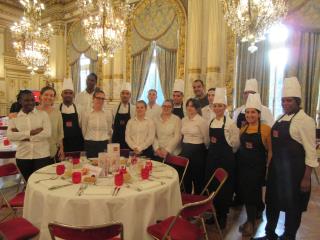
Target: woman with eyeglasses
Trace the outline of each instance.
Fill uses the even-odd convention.
[[[105,100],[105,94],[102,90],[98,89],[93,93],[93,106],[91,110],[83,113],[81,123],[82,131],[84,138],[84,147],[88,158],[94,158],[98,157],[98,153],[103,152],[107,149],[107,145],[111,137],[112,129],[112,113],[103,109]]]
[[[136,113],[135,117],[130,119],[127,124],[125,135],[125,139],[127,144],[128,144],[129,148],[137,154],[145,156],[152,158],[153,156],[153,152],[152,145],[154,141],[155,135],[155,128],[154,123],[152,119],[146,117],[147,105],[143,100],[139,100],[136,104]]]
[[[164,159],[168,154],[178,155],[180,152],[179,144],[181,140],[181,122],[180,118],[173,114],[172,115],[173,105],[173,101],[170,99],[168,99],[163,102],[162,106],[162,110],[160,118],[155,119],[155,123],[156,135],[153,145],[154,155],[157,157],[155,158]]]
[[[56,93],[55,89],[49,86],[48,86],[41,88],[40,95],[40,105],[36,108],[41,111],[45,111],[49,116],[51,124],[51,132],[52,132],[51,136],[49,140],[50,146],[50,156],[53,162],[57,159],[54,158],[63,159],[64,157],[64,153],[63,140],[64,136],[63,123],[61,112],[60,113],[59,109],[54,107],[54,103],[56,95]]]
[[[200,102],[196,99],[190,98],[186,103],[187,116],[182,119],[182,125],[181,132],[183,137],[182,146],[182,150],[180,155],[189,159],[189,166],[184,179],[184,186],[187,193],[192,193],[192,184],[194,185],[194,189],[196,194],[200,194],[204,186],[205,159],[206,157],[206,146],[209,142],[208,124],[205,119],[201,118],[201,107]]]

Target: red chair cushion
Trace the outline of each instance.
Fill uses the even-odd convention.
[[[117,236],[121,233],[121,226],[119,225],[111,225],[111,226],[95,229],[74,229],[66,227],[60,226],[51,226],[52,231],[54,235],[55,236],[61,238],[65,240],[89,240],[87,239],[94,240],[113,240],[118,238],[113,238]]]
[[[14,175],[19,174],[19,172],[15,164],[13,163],[7,163],[9,164],[5,164],[1,166],[0,167],[0,177],[2,177]]]
[[[9,201],[9,203],[11,206],[12,207],[23,207],[24,205],[25,192],[21,192],[19,193],[13,198]]]
[[[0,232],[4,237],[5,235],[5,239],[12,240],[22,240],[29,239],[35,236],[39,233],[39,229],[38,229],[25,219],[23,218],[18,217],[11,219],[11,220],[0,223]]]
[[[171,240],[196,240],[204,236],[204,234],[202,230],[195,225],[182,218],[179,217],[173,227],[169,235]],[[152,236],[158,239],[162,239],[162,238],[166,232],[166,231],[175,217],[173,216],[172,216],[159,223],[152,225],[147,228],[148,233]]]
[[[165,162],[166,163],[172,164],[178,166],[182,167],[186,167],[187,163],[188,163],[188,159],[180,156],[171,155],[167,155]]]
[[[184,218],[189,218],[193,217],[198,216],[209,210],[213,209],[213,205],[211,200],[207,203],[202,205],[186,208],[188,209],[184,209],[181,215]],[[204,200],[208,198],[208,196],[199,195],[195,195],[182,193],[182,199],[183,205],[190,203],[192,203]]]

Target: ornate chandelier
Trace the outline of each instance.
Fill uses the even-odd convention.
[[[121,47],[124,41],[127,28],[127,22],[130,16],[132,9],[132,7],[123,0],[78,0],[78,4],[79,8],[83,10],[84,17],[82,20],[82,26],[84,27],[86,38],[88,42],[94,50],[98,52],[98,56],[103,58],[103,63],[107,63],[107,57],[113,57],[116,50]]]
[[[47,27],[41,27],[41,11],[44,10],[44,4],[36,0],[20,0],[20,2],[24,8],[24,15],[18,24],[15,22],[11,29],[12,34],[14,42],[13,43],[13,47],[16,52],[17,59],[25,65],[30,69],[32,74],[40,68],[38,67],[43,67],[48,63],[50,47],[49,46],[49,39],[53,32],[53,28],[49,23]]]
[[[243,42],[247,41],[251,43],[248,49],[251,53],[255,52],[258,48],[254,44],[265,39],[265,35],[270,28],[277,23],[281,21],[281,19],[285,17],[287,13],[287,9],[286,0],[220,0],[223,2],[225,10],[225,18],[229,26],[237,36],[241,38]]]

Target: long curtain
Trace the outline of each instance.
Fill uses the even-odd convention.
[[[153,55],[154,47],[156,46],[152,42],[149,46],[138,53],[132,56],[132,97],[133,101],[137,101],[140,97],[143,91],[146,81],[150,65],[151,65]]]
[[[71,66],[71,77],[73,82],[74,88],[74,92],[76,93],[80,91],[80,58],[78,58]]]
[[[302,86],[302,105],[307,114],[316,119],[318,101],[319,95],[320,73],[320,33],[312,32],[307,32],[293,31],[292,36],[289,40],[288,45],[291,50],[291,56],[288,63],[287,77],[293,76],[297,76]]]
[[[244,104],[242,95],[245,86],[245,82],[247,79],[254,78],[257,80],[262,102],[264,105],[268,105],[269,93],[269,86],[270,66],[269,61],[268,54],[270,47],[267,39],[256,44],[258,49],[255,53],[251,53],[248,51],[249,43],[247,42],[238,42],[237,47],[237,59],[236,92],[236,105],[239,106]]]
[[[157,46],[156,51],[157,51],[156,60],[159,71],[160,80],[162,89],[165,96],[165,98],[169,98],[171,95],[175,78],[176,74],[176,57],[177,51],[175,50],[171,50]]]
[[[90,73],[96,73],[97,75],[97,60],[94,60],[90,59],[90,66],[89,67]]]

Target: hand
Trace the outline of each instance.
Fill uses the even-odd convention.
[[[11,131],[14,132],[18,132],[20,131],[16,128],[12,128]]]
[[[58,157],[60,160],[65,158],[64,150],[63,147],[60,147],[58,153]]]
[[[307,178],[304,177],[301,182],[300,185],[300,190],[303,192],[310,192],[311,190],[311,185],[310,180],[311,179]]]
[[[9,113],[8,115],[9,119],[16,118],[17,117],[17,113]]]
[[[138,148],[134,148],[133,150],[135,154],[140,154],[140,150],[139,152]]]
[[[30,131],[30,135],[33,136],[38,134],[43,131],[43,128],[38,128]]]

